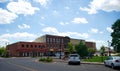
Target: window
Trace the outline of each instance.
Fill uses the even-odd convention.
[[[58,39],[58,44],[60,41],[60,39]]]
[[[41,48],[41,45],[39,45],[39,48]]]
[[[26,47],[28,48],[29,46],[27,43]]]
[[[53,38],[53,42],[55,42],[55,38]]]
[[[42,45],[38,45],[40,46],[38,47],[42,49],[43,48]]]
[[[47,42],[49,43],[49,38],[47,38]]]
[[[30,46],[33,47],[33,45]]]
[[[42,45],[42,49],[43,48],[46,46]]]
[[[58,38],[56,38],[56,43],[58,43]]]
[[[63,39],[61,39],[62,44],[63,43]]]
[[[35,45],[35,49],[37,46],[38,45]]]
[[[52,38],[50,38],[50,42],[52,43]]]
[[[9,50],[9,47],[6,49]]]
[[[22,47],[24,47],[24,44],[22,44]]]
[[[112,59],[114,58],[110,57],[106,60],[114,60]]]
[[[56,48],[59,48],[59,44],[56,44]]]

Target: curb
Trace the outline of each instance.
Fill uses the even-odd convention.
[[[81,62],[81,64],[87,64],[100,65],[104,65],[104,63],[100,62]],[[69,61],[59,60],[53,60],[53,62],[62,62],[67,63]]]
[[[104,65],[104,63],[100,62],[81,62],[81,64],[85,64],[98,65]],[[56,62],[54,63],[59,62],[68,63],[67,59],[66,61],[64,60],[54,60],[53,58],[53,62]],[[35,62],[39,62],[37,58],[35,61]]]
[[[104,65],[104,63],[94,62],[81,62],[81,64],[88,64],[99,65]]]

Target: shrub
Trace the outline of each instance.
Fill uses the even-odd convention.
[[[52,62],[53,60],[51,57],[47,57],[45,61],[48,62]]]
[[[48,62],[52,62],[53,60],[53,58],[49,57],[45,58],[40,58],[39,61]]]
[[[43,58],[40,58],[39,61],[45,61],[47,59]]]

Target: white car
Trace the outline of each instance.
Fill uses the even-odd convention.
[[[120,67],[120,57],[118,56],[111,56],[106,60],[104,62],[105,67],[106,66],[110,66],[114,69],[116,67]]]
[[[80,58],[79,54],[70,54],[69,57],[68,62],[69,66],[71,64],[79,64],[80,66]]]

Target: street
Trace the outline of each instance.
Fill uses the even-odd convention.
[[[120,71],[118,70],[114,70],[108,67],[106,67],[103,65],[96,65],[88,64],[74,65],[68,65],[67,63],[63,62],[54,62],[50,63],[38,62],[34,61],[37,59],[35,58],[3,58],[1,59],[0,60],[0,71]]]

